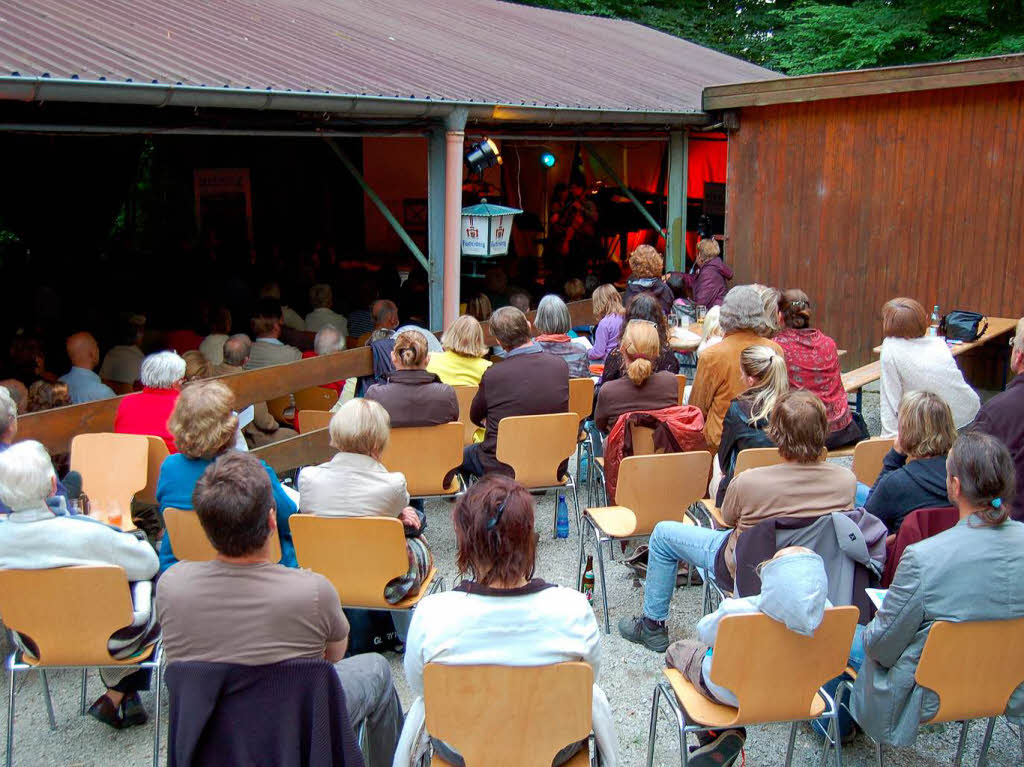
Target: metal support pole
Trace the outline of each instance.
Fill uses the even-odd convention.
[[[454,108],[447,120],[445,135],[446,155],[445,196],[443,325],[447,328],[457,317],[459,312],[461,267],[461,220],[463,165],[465,130],[468,113],[466,108]]]
[[[439,127],[431,130],[428,139],[428,242],[429,320],[430,329],[435,331],[443,329],[445,221],[446,169],[446,147],[444,131]]]
[[[685,261],[686,199],[688,168],[688,140],[687,133],[683,131],[672,131],[670,135],[669,148],[668,207],[667,219],[668,223],[668,235],[666,239],[666,271],[682,271]]]
[[[327,142],[336,155],[401,239],[424,268],[429,271],[430,267],[428,262],[417,245],[411,238],[400,223],[393,215],[386,205],[367,182],[362,175],[333,139],[327,138]]]
[[[660,235],[665,235],[664,227],[654,219],[644,206],[628,188],[611,166],[606,162],[602,156],[598,153],[589,144],[585,144],[588,152],[598,163],[602,168],[613,180],[620,189],[630,200],[647,221],[652,229]]]

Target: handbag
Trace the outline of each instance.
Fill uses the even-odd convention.
[[[987,330],[988,324],[983,315],[975,312],[956,310],[946,315],[942,322],[942,333],[949,341],[972,342],[978,339]]]

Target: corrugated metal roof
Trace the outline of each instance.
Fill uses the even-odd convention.
[[[774,72],[634,23],[576,15],[491,0],[133,0],[0,0],[0,76],[71,78],[86,81],[125,82],[416,99],[524,106],[563,107],[615,111],[700,112],[702,90],[706,85],[777,78]]]

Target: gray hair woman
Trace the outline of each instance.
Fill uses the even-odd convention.
[[[589,373],[589,361],[586,347],[573,341],[569,335],[571,328],[571,318],[566,304],[556,295],[550,294],[543,297],[539,303],[534,323],[539,333],[536,339],[537,343],[546,351],[564,359],[568,366],[570,378],[588,377]]]
[[[0,455],[0,501],[11,508],[10,520],[0,525],[0,569],[40,570],[80,565],[111,565],[122,567],[131,586],[134,609],[132,624],[118,630],[108,642],[108,651],[117,658],[128,658],[157,639],[159,632],[152,607],[152,579],[158,570],[157,555],[147,541],[103,524],[56,515],[47,507],[47,498],[55,492],[57,483],[49,454],[39,442],[28,440],[12,446]],[[148,673],[130,666],[122,668],[102,668],[100,674],[108,690],[89,708],[89,715],[116,729],[143,724],[148,718],[137,691],[148,688]],[[15,643],[25,652],[37,658],[39,650],[31,639],[14,634]]]
[[[119,405],[114,424],[114,432],[121,433],[158,436],[164,440],[171,454],[177,452],[173,436],[168,429],[167,424],[178,398],[186,373],[186,361],[176,353],[164,351],[147,356],[142,363],[140,375],[144,390],[123,397]]]
[[[763,297],[753,285],[735,286],[728,292],[720,309],[720,323],[724,333],[723,341],[705,349],[699,358],[694,384],[688,403],[701,409],[705,419],[704,435],[710,450],[717,452],[722,434],[724,416],[732,401],[747,388],[742,375],[740,357],[745,348],[763,344],[783,356],[783,350],[779,345],[765,337],[770,329],[766,321]]]

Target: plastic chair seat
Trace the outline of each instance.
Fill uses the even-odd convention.
[[[620,506],[591,508],[584,511],[585,515],[589,517],[602,534],[611,538],[629,538],[636,532],[636,517],[633,511],[626,507]],[[681,520],[683,524],[694,525],[695,521],[685,514]]]
[[[397,610],[411,609],[413,607],[426,596],[431,585],[437,573],[436,568],[432,567],[424,579],[417,594],[408,596],[399,602],[390,605],[388,609]],[[346,605],[352,607],[359,607],[356,605]]]
[[[678,701],[686,712],[689,719],[701,725],[716,729],[735,726],[742,726],[744,723],[737,720],[738,708],[714,702],[707,698],[677,670],[669,668],[662,670]],[[809,709],[808,718],[817,718],[825,712],[826,704],[820,694],[816,694]]]
[[[127,658],[121,659],[113,659],[108,663],[102,665],[106,666],[132,666],[150,659],[156,647],[156,642],[143,648],[138,652]],[[39,660],[23,651],[19,651],[16,655],[15,664],[20,664],[31,667],[35,667],[39,665]]]
[[[717,507],[713,499],[708,498],[701,501],[716,525],[717,529],[730,529],[731,525],[727,524],[722,517],[720,511],[719,507]]]

